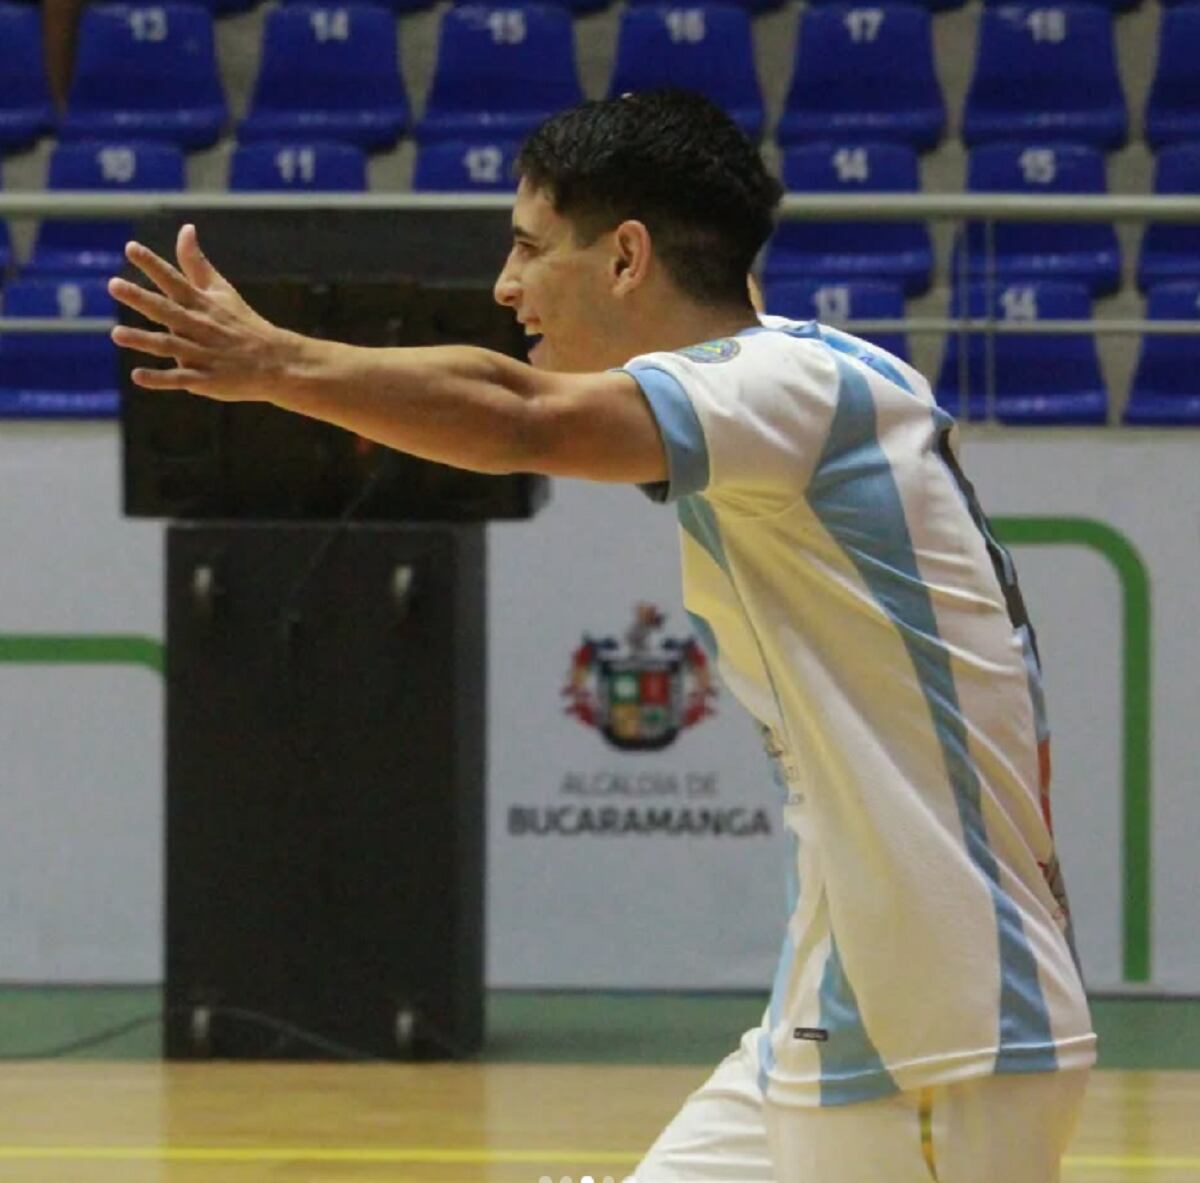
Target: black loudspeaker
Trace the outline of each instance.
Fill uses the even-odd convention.
[[[482,526],[355,525],[175,525],[168,530],[166,973],[168,1058],[320,1058],[343,1051],[393,1058],[464,1057],[480,1049],[483,1030],[484,692],[484,542]]]
[[[261,403],[221,403],[180,392],[147,392],[129,382],[131,368],[149,363],[146,357],[121,351],[124,511],[128,516],[197,520],[335,520],[350,512],[356,520],[471,522],[531,517],[548,497],[548,480],[532,474],[486,475],[435,464],[374,445],[344,430]],[[415,346],[470,343],[524,359],[525,341],[511,311],[495,304],[489,287],[477,283],[419,284],[402,276],[320,281],[305,276],[232,277],[249,303],[275,324],[314,336],[368,346]],[[122,322],[146,325],[140,316],[122,307]]]

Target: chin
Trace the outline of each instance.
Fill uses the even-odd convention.
[[[528,351],[527,360],[535,369],[564,373],[585,373],[598,372],[611,366],[623,364],[623,360],[614,362],[604,360],[594,355],[564,353],[542,338]]]
[[[527,357],[529,364],[535,368],[540,370],[560,372],[570,372],[577,369],[555,351],[543,340],[538,342],[529,350]]]

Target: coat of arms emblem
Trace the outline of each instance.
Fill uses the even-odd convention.
[[[694,638],[662,637],[654,647],[651,638],[665,627],[666,617],[652,604],[637,604],[633,623],[624,635],[624,650],[615,637],[594,638],[586,634],[575,652],[563,694],[568,700],[565,710],[586,725],[599,729],[610,744],[622,750],[657,750],[669,746],[680,732],[715,714],[713,703],[717,695],[707,655]]]

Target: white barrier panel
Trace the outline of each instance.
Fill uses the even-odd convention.
[[[5,543],[0,569],[0,737],[0,982],[152,982],[163,977],[162,927],[163,743],[164,695],[161,675],[138,661],[91,664],[71,662],[69,641],[86,637],[161,639],[163,628],[162,529],[155,523],[126,521],[120,514],[120,451],[117,425],[109,423],[46,424],[6,422],[0,429],[0,536]]]
[[[766,987],[781,935],[784,896],[783,853],[775,793],[753,727],[722,687],[708,695],[679,604],[674,514],[627,490],[560,481],[550,510],[533,523],[491,528],[488,974],[491,985],[677,988]],[[1190,850],[1200,819],[1194,710],[1200,687],[1200,638],[1193,590],[1200,585],[1200,474],[1193,437],[1097,430],[1090,433],[981,432],[966,439],[965,463],[990,513],[1015,534],[1014,550],[1045,658],[1056,770],[1056,819],[1085,967],[1093,988],[1146,980],[1171,991],[1200,991],[1200,946],[1194,921],[1200,866]],[[119,448],[114,425],[6,425],[0,438],[0,529],[7,545],[0,581],[0,981],[143,982],[161,980],[162,686],[152,658],[162,631],[162,528],[121,519],[118,506]],[[1150,682],[1141,674],[1147,644]]]

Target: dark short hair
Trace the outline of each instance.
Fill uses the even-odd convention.
[[[684,294],[704,304],[745,304],[747,271],[772,229],[774,212],[782,191],[778,181],[767,172],[757,148],[722,110],[700,95],[678,90],[661,90],[584,103],[550,117],[523,144],[516,161],[516,174],[547,195],[556,211],[571,221],[577,240],[587,244],[628,218],[643,221],[669,275]]]

